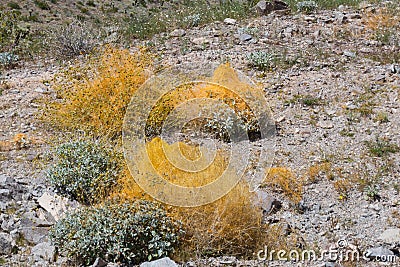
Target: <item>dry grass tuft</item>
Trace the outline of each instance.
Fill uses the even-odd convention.
[[[279,192],[281,192],[289,198],[293,202],[297,203],[301,200],[303,192],[302,191],[303,181],[295,175],[292,171],[287,168],[283,167],[273,167],[268,170],[267,175],[263,183],[263,186],[271,187]]]
[[[396,15],[390,10],[386,8],[382,8],[375,12],[367,12],[363,19],[363,23],[365,24],[367,28],[374,31],[386,29],[394,27],[400,22],[400,17]]]
[[[308,177],[307,177],[309,182],[312,183],[316,182],[319,178],[320,176],[324,174],[331,180],[333,175],[332,172],[331,167],[331,163],[327,162],[323,162],[325,163],[321,163],[310,166],[309,170],[308,171]]]

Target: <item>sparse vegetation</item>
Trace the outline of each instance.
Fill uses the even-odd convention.
[[[248,63],[250,67],[253,67],[260,71],[267,71],[272,69],[274,61],[276,56],[272,53],[271,53],[264,51],[260,51],[256,52],[253,52],[247,55]]]
[[[300,60],[303,55],[299,52],[298,52],[291,56],[286,50],[281,51],[275,50],[273,51],[260,51],[252,52],[247,55],[248,66],[264,72],[274,70],[278,68],[286,69],[291,67],[302,62]]]
[[[380,199],[381,198],[379,192],[379,187],[378,189],[377,185],[369,185],[365,187],[365,193],[368,199],[372,201],[376,201]]]
[[[308,106],[312,106],[321,105],[323,103],[321,99],[319,98],[308,95],[304,96],[300,99],[300,100],[303,105]]]
[[[282,167],[274,167],[267,170],[267,175],[263,183],[263,186],[267,186],[282,193],[288,197],[293,202],[297,203],[301,200],[303,192],[303,184],[300,178],[296,177],[294,173],[290,170],[286,168]]]
[[[8,2],[7,5],[9,8],[18,10],[21,9],[21,8],[18,3],[11,1],[12,2]]]
[[[347,179],[341,179],[334,181],[334,183],[333,184],[335,189],[339,195],[339,200],[343,200],[347,199],[349,191],[350,191],[352,187],[352,182]]]
[[[303,12],[309,14],[316,10],[318,7],[317,3],[314,1],[302,1],[297,3],[297,10],[301,12]]]
[[[389,122],[388,115],[387,113],[383,112],[378,112],[375,116],[374,121],[376,121],[380,123],[385,123]]]
[[[57,54],[60,58],[72,58],[77,56],[91,53],[95,47],[98,47],[101,43],[101,33],[94,26],[87,23],[79,22],[75,22],[65,26],[61,26],[49,33],[50,36],[49,45],[56,55]]]
[[[371,141],[365,142],[366,145],[371,156],[380,157],[388,156],[391,153],[395,153],[399,152],[400,148],[397,144],[391,143],[383,139],[376,137],[375,141]]]
[[[38,7],[43,10],[50,10],[50,7],[48,3],[44,0],[34,0],[34,4]]]
[[[136,37],[142,39],[146,38],[158,33],[163,32],[177,28],[186,28],[194,26],[199,26],[212,21],[221,21],[227,17],[234,18],[241,18],[250,16],[252,14],[251,9],[255,4],[255,1],[241,1],[235,0],[233,1],[219,1],[219,3],[213,3],[211,4],[206,1],[189,2],[189,1],[181,3],[177,9],[169,10],[164,10],[161,8],[156,8],[152,9],[152,12],[141,14],[135,13],[131,13],[130,18],[125,20],[127,25],[125,35]]]

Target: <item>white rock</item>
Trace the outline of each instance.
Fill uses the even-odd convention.
[[[325,129],[330,129],[334,127],[333,123],[330,121],[319,121],[317,125],[322,128]]]
[[[202,37],[198,37],[200,38],[194,38],[192,41],[193,43],[197,45],[208,44],[210,43],[210,40],[206,38]]]
[[[73,202],[64,197],[56,195],[57,194],[52,195],[46,192],[37,200],[39,205],[53,216],[56,221],[57,221],[62,217],[65,212],[70,211],[78,207],[80,205],[76,202]]]
[[[178,265],[168,257],[166,257],[164,258],[149,262],[145,262],[140,265],[140,267],[178,267]]]
[[[33,255],[36,260],[46,260],[44,261],[50,262],[54,261],[55,247],[50,244],[52,243],[48,242],[43,242],[38,244],[32,248],[31,253]]]
[[[186,31],[182,29],[177,29],[173,30],[170,34],[169,33],[170,37],[181,37],[185,35],[186,35]]]
[[[224,18],[224,23],[230,25],[234,25],[238,22],[234,19],[230,18],[226,18],[225,20]]]
[[[383,232],[378,238],[386,243],[400,243],[400,229],[398,228],[394,228],[392,229],[388,229]]]

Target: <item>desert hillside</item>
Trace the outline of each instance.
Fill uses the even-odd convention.
[[[400,1],[325,0],[307,1],[288,0],[280,1],[186,1],[182,0],[148,1],[121,1],[1,0],[0,8],[0,266],[312,266],[341,267],[360,266],[400,266]]]

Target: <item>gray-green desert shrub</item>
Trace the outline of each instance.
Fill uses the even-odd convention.
[[[50,45],[53,46],[54,51],[61,57],[72,58],[83,54],[87,54],[93,51],[93,49],[101,43],[102,36],[101,35],[101,31],[92,25],[87,23],[75,22],[66,26],[62,26],[55,29],[50,35]]]
[[[302,12],[307,14],[311,13],[316,10],[318,6],[316,2],[314,1],[302,1],[297,3],[297,8],[299,12]]]
[[[149,201],[140,200],[135,202],[128,202],[121,204],[108,202],[101,206],[96,208],[83,208],[74,213],[67,214],[64,218],[57,222],[50,231],[50,238],[52,242],[62,253],[71,258],[76,260],[78,264],[88,265],[92,264],[98,256],[109,262],[120,262],[127,265],[138,264],[141,262],[164,257],[171,253],[178,244],[180,238],[183,233],[181,229],[181,223],[170,218],[159,205]]]
[[[56,148],[55,153],[57,158],[57,162],[47,170],[47,177],[52,185],[58,193],[85,204],[91,204],[99,202],[107,196],[117,183],[118,176],[121,170],[120,156],[111,149],[104,147],[103,145],[87,141],[77,141],[63,144]]]
[[[250,53],[247,55],[248,65],[251,67],[253,67],[257,69],[257,70],[264,71],[270,70],[274,65],[274,63],[276,59],[276,55],[272,53],[264,51],[258,51]]]

